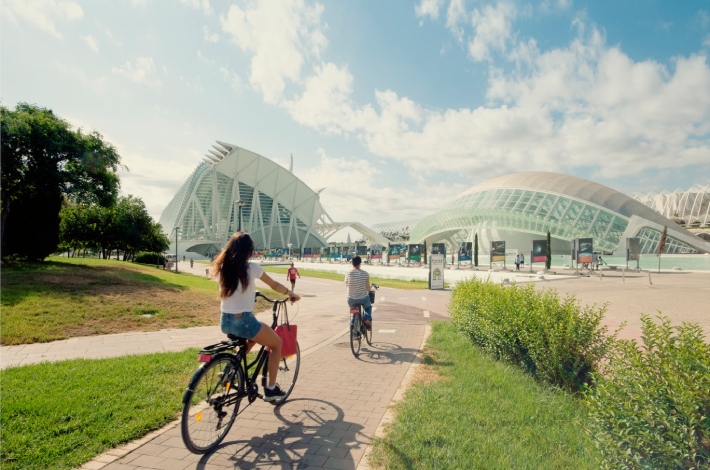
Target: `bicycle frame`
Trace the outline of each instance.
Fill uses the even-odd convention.
[[[256,357],[253,361],[249,362],[248,358],[248,354],[255,343],[249,344],[248,340],[241,339],[228,335],[231,341],[223,341],[217,344],[218,350],[213,354],[202,353],[198,357],[199,362],[209,363],[215,358],[220,355],[232,355],[236,357],[236,361],[242,372],[245,383],[244,392],[238,390],[236,394],[231,395],[221,404],[224,406],[229,405],[246,397],[250,404],[258,398],[263,398],[263,396],[257,392],[256,384],[260,373],[262,374],[261,388],[266,388],[267,361],[269,353],[266,349],[266,347],[262,345]],[[279,304],[283,304],[288,300],[272,300],[267,298],[257,291],[255,297],[260,297],[272,303],[272,321],[271,328],[275,329],[278,323],[279,311]],[[239,409],[237,413],[238,416],[244,409]],[[253,371],[251,375],[248,374],[253,367]],[[235,352],[233,349],[240,348]],[[233,380],[233,376],[228,379]]]

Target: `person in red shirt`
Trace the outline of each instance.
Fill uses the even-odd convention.
[[[299,273],[297,268],[294,267],[294,263],[291,263],[291,267],[288,270],[287,274],[287,278],[290,282],[292,286],[292,290],[295,289],[296,277],[297,275],[299,279],[301,277]]]

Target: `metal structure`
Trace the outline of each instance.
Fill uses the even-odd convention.
[[[660,193],[653,192],[646,194],[635,194],[631,197],[656,211],[665,217],[675,221],[680,225],[688,227],[706,227],[710,226],[710,185],[696,185],[687,190],[677,189],[672,192],[665,190]]]
[[[262,156],[232,144],[217,142],[190,176],[161,214],[160,222],[166,234],[171,234],[176,227],[180,227],[180,245],[186,251],[208,256],[217,253],[224,245],[230,236],[240,228],[250,233],[258,250],[291,246],[300,248],[328,246],[325,237],[317,229],[335,224],[321,205],[318,192],[312,190],[289,170]]]
[[[529,249],[532,240],[544,238],[549,230],[553,239],[552,252],[569,253],[569,241],[581,236],[593,238],[594,248],[610,253],[623,253],[626,237],[641,237],[641,253],[655,253],[664,226],[669,227],[665,253],[710,253],[710,244],[645,205],[611,188],[574,176],[544,172],[526,172],[497,177],[474,186],[456,197],[441,210],[421,220],[410,233],[410,243],[446,241],[454,245],[461,241],[472,241],[474,233],[478,232],[482,251],[487,253],[488,241],[505,239],[508,247],[520,250]]]

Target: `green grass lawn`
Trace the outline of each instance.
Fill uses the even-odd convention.
[[[153,331],[166,328],[182,328],[219,324],[220,308],[217,283],[206,278],[190,274],[169,272],[152,266],[113,260],[55,257],[40,263],[24,263],[14,266],[3,266],[0,288],[2,292],[0,314],[1,323],[0,342],[5,345],[45,342],[79,336],[137,331]],[[266,302],[260,301],[256,308],[260,310],[270,308]]]
[[[186,385],[197,367],[196,349],[179,353],[165,353],[97,360],[78,360],[13,368],[0,371],[2,438],[0,442],[0,460],[3,470],[26,469],[66,469],[75,468],[105,451],[138,438],[177,418],[182,407],[181,398]]]
[[[410,290],[428,289],[428,283],[424,281],[418,281],[414,280],[410,281],[380,278],[371,276],[369,282],[385,287]],[[299,269],[300,276],[334,280],[344,282],[344,275],[339,273],[304,269]],[[283,275],[281,277],[277,276],[271,276],[280,282],[286,282],[286,278],[287,268],[283,268],[270,266],[264,266],[266,272]]]
[[[383,438],[375,439],[371,461],[378,469],[598,469],[600,464],[592,443],[583,431],[585,415],[581,403],[565,393],[541,385],[514,367],[492,359],[480,352],[451,324],[435,322],[428,342],[424,365],[420,366],[417,376],[420,380],[408,390],[403,401],[396,406],[396,419]]]

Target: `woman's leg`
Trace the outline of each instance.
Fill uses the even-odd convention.
[[[278,371],[278,366],[281,356],[282,341],[275,331],[262,322],[261,328],[257,335],[252,338],[252,341],[263,345],[271,349],[270,350],[267,367],[268,367],[269,380],[268,386],[271,387],[275,384]]]

